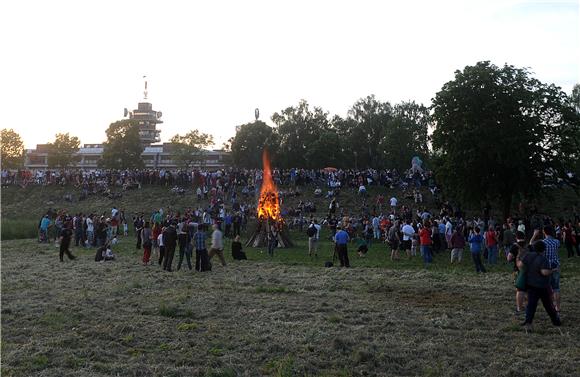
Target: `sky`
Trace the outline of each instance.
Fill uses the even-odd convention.
[[[69,133],[80,138],[81,143],[99,143],[105,140],[105,131],[109,124],[123,118],[123,108],[134,109],[143,98],[143,75],[147,76],[150,101],[156,111],[162,111],[161,140],[167,142],[173,135],[195,129],[213,135],[218,148],[235,133],[235,126],[254,121],[254,108],[260,108],[260,119],[273,126],[270,115],[304,100],[331,113],[344,116],[357,99],[373,94],[381,101],[398,102],[409,99],[428,105],[445,82],[452,80],[455,71],[483,60],[529,68],[540,81],[557,84],[570,94],[573,84],[580,82],[580,1],[453,0],[343,1],[304,0],[280,1],[217,1],[19,0],[0,2],[0,106],[3,115],[1,128],[12,128],[20,134],[27,148],[54,140],[56,133]]]

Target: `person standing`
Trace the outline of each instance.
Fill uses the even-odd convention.
[[[175,222],[171,222],[170,226],[166,228],[164,232],[162,233],[163,237],[163,241],[165,248],[165,257],[163,263],[163,269],[169,272],[172,272],[172,263],[177,244],[178,234],[177,236],[176,226]]]
[[[398,260],[399,258],[399,247],[400,243],[399,230],[399,221],[395,221],[393,225],[388,229],[387,236],[387,242],[391,250],[390,257],[391,261]]]
[[[273,257],[274,251],[278,244],[278,231],[275,226],[270,226],[270,232],[269,230],[267,239],[268,241],[268,253],[270,257]]]
[[[488,253],[488,261],[487,259],[488,264],[493,265],[497,264],[498,250],[498,239],[497,234],[492,225],[490,225],[487,232],[485,234],[485,241]]]
[[[197,231],[193,235],[193,240],[195,245],[196,253],[196,260],[195,267],[196,271],[202,272],[210,270],[209,265],[208,257],[208,253],[206,245],[206,235],[202,224],[198,224]]]
[[[461,264],[462,258],[462,254],[466,244],[465,238],[463,234],[463,229],[459,226],[455,228],[450,240],[450,245],[452,249],[451,252],[451,265],[456,261]]]
[[[76,259],[76,257],[72,255],[69,249],[73,233],[72,230],[72,225],[69,221],[63,224],[63,226],[60,235],[60,250],[59,254],[60,262],[64,262],[63,257],[65,253],[69,259],[72,260]]]
[[[516,307],[515,314],[518,315],[523,312],[524,302],[526,291],[526,287],[517,287],[517,280],[520,273],[524,273],[524,271],[520,271],[520,267],[518,267],[518,262],[521,262],[524,258],[527,252],[527,249],[525,243],[525,234],[521,232],[517,231],[516,234],[516,241],[509,250],[507,258],[508,262],[513,262],[513,270],[514,282],[516,286]]]
[[[140,233],[144,251],[142,260],[144,265],[148,265],[150,262],[151,253],[151,249],[153,244],[152,237],[152,233],[149,222],[147,220],[143,226]]]
[[[428,220],[424,220],[423,226],[419,232],[419,238],[420,242],[421,254],[423,256],[425,268],[427,268],[432,261],[432,257],[431,244],[432,246],[431,231],[430,224]]]
[[[142,231],[144,227],[144,223],[142,215],[136,217],[134,221],[134,225],[135,233],[137,237],[136,249],[141,249],[142,243],[144,242],[142,239]]]
[[[188,227],[186,219],[182,218],[178,225],[177,231],[178,233],[179,255],[179,259],[177,269],[179,271],[183,262],[184,254],[186,258],[189,270],[192,270],[191,255],[192,257],[192,246],[188,236]]]
[[[340,226],[337,227],[338,230],[334,238],[336,252],[338,255],[341,267],[350,267],[348,255],[347,245],[350,240],[348,233]]]
[[[214,230],[212,234],[212,242],[211,247],[209,253],[209,259],[210,263],[214,255],[218,255],[221,262],[225,268],[226,264],[223,252],[224,247],[223,244],[223,235],[217,224],[214,224],[213,227]]]
[[[320,236],[320,230],[321,228],[316,219],[314,219],[311,223],[307,230],[309,250],[309,256],[313,255],[317,257],[318,244]]]
[[[157,236],[157,243],[156,243],[159,247],[159,258],[158,262],[160,266],[163,266],[163,261],[166,254],[165,251],[165,245],[163,241],[163,232],[164,232],[166,228],[164,226],[161,233]]]
[[[470,246],[472,257],[475,267],[477,273],[485,273],[486,271],[482,263],[481,255],[483,248],[483,244],[484,240],[480,232],[481,231],[479,227],[475,227],[475,229],[470,231],[468,241],[470,244]]]
[[[94,246],[94,231],[93,214],[91,214],[85,219],[86,224],[87,238],[87,247],[91,247]]]
[[[402,247],[405,251],[409,259],[411,258],[411,254],[412,238],[415,234],[415,230],[412,225],[411,227],[411,222],[410,220],[406,220],[405,224],[402,228],[403,239],[402,243]]]
[[[544,252],[547,251],[546,243],[541,241],[537,241],[532,244],[534,252],[527,253],[522,261],[517,261],[518,268],[526,268],[526,288],[528,296],[528,303],[526,307],[526,318],[523,324],[527,330],[532,330],[532,325],[537,307],[538,301],[541,300],[544,307],[552,322],[556,326],[561,326],[561,321],[559,315],[552,303],[550,292],[550,275],[556,272],[559,272],[559,268],[551,268],[549,260],[544,256]]]

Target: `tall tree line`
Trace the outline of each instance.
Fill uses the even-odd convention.
[[[263,145],[271,150],[276,166],[287,168],[293,167],[316,168],[332,167],[343,168],[390,168],[407,169],[413,156],[418,156],[424,159],[428,159],[428,130],[430,123],[429,108],[414,102],[403,102],[394,106],[387,102],[382,102],[372,95],[356,102],[348,112],[346,118],[331,115],[320,107],[310,106],[304,99],[295,106],[291,106],[273,114],[272,120],[276,127],[270,127],[261,121],[257,121],[241,125],[231,143],[232,159],[236,165],[241,167],[256,168],[261,166],[260,153]]]

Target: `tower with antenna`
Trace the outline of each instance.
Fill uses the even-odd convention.
[[[124,116],[138,121],[139,127],[139,133],[141,141],[144,146],[148,146],[152,144],[160,141],[160,132],[162,131],[157,129],[157,125],[164,122],[161,120],[162,112],[153,110],[152,104],[148,100],[148,87],[147,76],[143,76],[144,84],[144,95],[143,102],[139,102],[137,108],[130,113],[125,107],[124,111]]]

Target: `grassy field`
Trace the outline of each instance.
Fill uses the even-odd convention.
[[[250,261],[234,262],[228,257],[228,266],[224,268],[215,263],[212,273],[194,273],[184,270],[168,273],[155,266],[142,266],[132,238],[123,239],[116,249],[118,260],[105,263],[94,263],[94,250],[72,249],[79,258],[75,261],[58,262],[58,248],[26,240],[2,242],[2,376],[375,376],[580,376],[580,258],[562,260],[563,327],[553,328],[542,308],[538,309],[534,333],[526,334],[513,314],[514,298],[509,266],[503,264],[482,275],[474,274],[469,259],[461,266],[449,267],[446,254],[436,256],[434,265],[425,272],[418,257],[410,261],[389,262],[383,245],[372,246],[368,258],[360,259],[350,252],[353,269],[321,268],[331,246],[326,242],[317,261],[306,256],[304,235],[295,233],[296,248],[277,251],[272,259],[261,249],[246,250]]]

